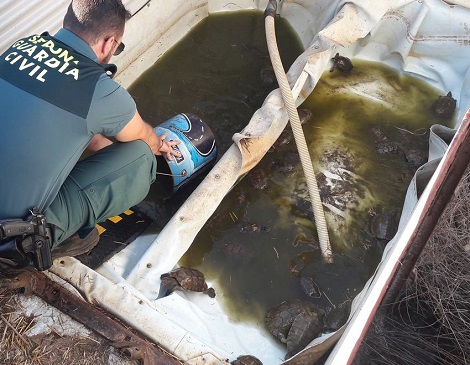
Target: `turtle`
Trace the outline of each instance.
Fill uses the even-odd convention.
[[[335,306],[328,311],[325,317],[325,324],[328,329],[334,331],[338,330],[342,326],[347,322],[350,312],[351,302],[352,301],[348,300],[336,306]]]
[[[269,228],[265,226],[259,225],[256,223],[242,221],[240,225],[240,232],[245,233],[252,233],[269,232],[270,230]]]
[[[297,165],[298,167],[299,162],[294,160],[296,156],[298,161],[298,154],[297,152],[293,153],[288,153],[284,154],[285,158],[284,160],[276,161],[277,165],[275,166],[274,167],[278,173],[283,174],[281,175],[291,174],[295,172],[295,169]],[[294,158],[290,158],[290,156],[294,156]],[[294,161],[297,163],[290,162]]]
[[[282,131],[280,135],[273,145],[273,150],[274,150],[282,146],[290,144],[293,140],[293,134],[291,129],[289,128],[291,127],[286,127],[286,129]]]
[[[376,144],[376,151],[380,154],[398,154],[401,150],[400,145],[396,142],[390,142],[386,141],[388,142],[380,142]]]
[[[226,242],[218,244],[218,249],[230,260],[234,262],[241,263],[245,263],[249,261],[254,255],[254,251],[249,245],[235,241]]]
[[[302,273],[302,272],[305,268],[306,267],[312,263],[316,255],[315,251],[313,250],[306,250],[291,258],[289,262],[289,269],[292,275],[296,277],[300,277]]]
[[[373,236],[374,237],[381,240],[390,240],[396,234],[398,227],[398,222],[395,214],[388,212],[384,212],[382,213],[378,213],[373,216],[370,223],[370,229]]]
[[[270,85],[276,83],[277,81],[273,66],[270,64],[261,69],[260,74],[261,81],[265,84]]]
[[[299,108],[298,111],[299,119],[301,123],[301,125],[303,125],[309,122],[313,121],[313,119],[314,119],[312,110],[304,108]]]
[[[294,174],[300,165],[300,158],[299,154],[297,150],[293,151],[283,150],[280,154],[276,155],[270,162],[270,170],[273,172],[271,177],[275,182],[278,175],[280,178],[284,178],[286,174]]]
[[[263,364],[259,359],[254,356],[250,355],[240,355],[242,356],[238,356],[236,360],[233,361],[229,364],[234,365],[263,365]]]
[[[237,206],[243,206],[246,204],[247,200],[247,195],[245,191],[240,188],[235,188],[232,193],[234,198],[235,204]]]
[[[251,182],[253,187],[257,190],[264,190],[268,185],[268,179],[267,175],[264,170],[263,170],[259,168],[251,170],[250,175]]]
[[[320,335],[324,326],[322,322],[323,318],[319,316],[317,312],[306,309],[300,313],[295,317],[289,332],[286,343],[288,352],[285,358],[287,359],[293,356],[303,349],[314,339]]]
[[[406,160],[413,169],[414,170],[418,169],[421,166],[427,162],[428,158],[424,153],[416,149],[411,149],[405,152],[405,158]]]
[[[312,263],[316,255],[316,252],[319,248],[317,241],[315,239],[309,238],[303,233],[298,233],[295,237],[292,243],[292,247],[300,247],[306,244],[307,248],[290,259],[289,264],[289,269],[292,275],[296,277],[302,277],[302,272],[306,267]],[[302,282],[301,280],[301,285],[303,285]]]
[[[185,267],[180,267],[169,272],[162,274],[160,278],[161,280],[160,292],[158,298],[167,296],[175,290],[192,291],[201,292],[208,295],[212,298],[216,297],[214,288],[208,288],[205,278],[203,273],[196,269]]]
[[[273,146],[276,149],[283,145],[289,144],[294,141],[294,135],[292,129],[289,124],[288,124],[276,141]],[[312,122],[314,118],[312,110],[304,108],[297,108],[299,119],[301,125]]]
[[[321,293],[317,283],[314,281],[312,277],[306,276],[301,276],[300,279],[300,284],[302,288],[306,295],[310,297],[317,298],[321,297]]]
[[[446,119],[450,118],[453,114],[456,107],[456,100],[452,97],[452,93],[450,91],[444,96],[439,96],[437,100],[435,100],[432,107],[434,113],[438,118],[442,119]]]
[[[385,131],[381,126],[377,125],[373,125],[370,129],[370,132],[374,138],[375,143],[384,142],[388,140],[388,138]]]
[[[314,303],[298,299],[292,299],[284,301],[275,307],[268,309],[265,316],[265,324],[268,331],[283,343],[287,345],[287,357],[291,357],[301,350],[321,333],[324,327],[324,313]]]
[[[353,65],[350,59],[346,57],[338,55],[340,54],[338,53],[337,52],[334,58],[332,58],[333,64],[332,68],[330,69],[330,73],[331,72],[336,68],[342,72],[344,73],[348,73],[353,69]]]

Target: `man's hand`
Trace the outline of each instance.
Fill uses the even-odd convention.
[[[178,141],[169,140],[169,141],[166,140],[167,134],[162,134],[164,135],[159,136],[161,142],[161,146],[159,150],[158,151],[157,155],[162,155],[168,160],[173,160],[173,156],[179,157],[180,155],[181,154],[174,149],[172,147],[177,145],[181,143]]]

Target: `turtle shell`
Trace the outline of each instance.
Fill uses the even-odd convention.
[[[396,154],[400,152],[400,147],[398,143],[394,142],[390,142],[386,141],[388,142],[380,142],[376,144],[376,151],[380,154]]]
[[[303,109],[298,109],[298,113],[300,121],[302,125],[307,123],[313,121],[313,112],[311,111],[313,110],[301,108]]]
[[[300,284],[305,294],[311,297],[318,298],[322,295],[319,288],[317,284],[312,277],[302,276],[300,279]]]
[[[342,303],[335,307],[330,309],[330,310],[326,315],[325,319],[326,327],[331,330],[335,331],[337,330],[346,323],[349,317],[351,306],[351,301],[347,301]]]
[[[231,365],[263,365],[261,361],[257,358],[251,355],[240,355],[242,356],[238,356],[237,359],[231,362]]]
[[[424,153],[416,149],[411,149],[405,152],[405,157],[406,161],[410,164],[412,168],[416,169],[423,165],[423,164],[427,162],[428,158]]]
[[[215,297],[215,293],[213,289],[208,287],[203,273],[196,269],[184,267],[180,267],[169,272],[161,275],[161,279],[168,278],[172,278],[176,280],[180,288],[186,290],[191,291],[202,292],[207,294],[211,297]]]
[[[314,312],[320,311],[314,303],[298,299],[293,299],[285,301],[278,305],[269,309],[265,316],[265,324],[268,331],[282,342],[287,343],[290,330],[295,319],[299,314],[307,310]]]
[[[287,357],[291,357],[303,349],[314,339],[320,334],[323,328],[323,314],[318,311],[314,311],[307,309],[300,313],[295,317],[287,337],[287,348],[288,352]]]
[[[259,168],[250,171],[250,177],[253,188],[257,190],[264,190],[268,185],[268,177],[265,171]]]
[[[389,240],[393,238],[397,231],[398,227],[398,222],[395,215],[387,212],[388,213],[380,213],[373,216],[371,220],[370,225],[371,232],[374,237],[378,239]]]

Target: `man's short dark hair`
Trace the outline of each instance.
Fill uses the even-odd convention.
[[[126,9],[120,0],[72,0],[69,6],[63,22],[63,27],[71,31],[82,38],[91,45],[95,44],[101,39],[107,36],[114,36],[118,38],[123,36],[126,21],[131,17],[130,12]]]

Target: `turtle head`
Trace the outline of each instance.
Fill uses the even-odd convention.
[[[204,290],[203,293],[209,295],[210,298],[214,298],[216,296],[215,291],[213,288],[208,288]]]
[[[178,281],[174,278],[170,276],[161,275],[161,281],[160,288],[157,299],[159,299],[167,296],[171,294],[179,285]]]

